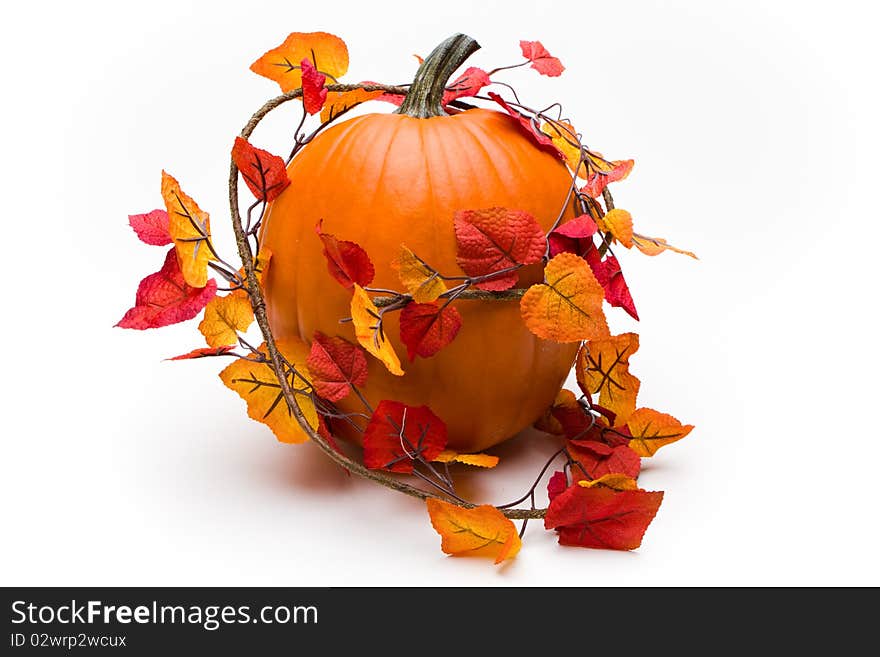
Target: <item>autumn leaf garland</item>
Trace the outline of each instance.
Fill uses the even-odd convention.
[[[565,68],[538,40],[519,43],[524,61],[488,71],[471,66],[448,85],[441,103],[450,114],[462,110],[461,100],[487,99],[511,116],[536,145],[564,161],[572,174],[571,200],[581,213],[544,231],[534,217],[517,207],[462,208],[449,219],[460,271],[440,271],[427,259],[407,247],[404,233],[396,258],[378,264],[397,273],[401,291],[371,288],[377,270],[369,254],[355,242],[316,226],[314,238],[324,257],[328,274],[351,294],[350,317],[354,339],[315,332],[309,344],[301,340],[279,341],[275,363],[265,342],[256,347],[247,339],[272,254],[258,248],[258,231],[269,203],[290,188],[285,160],[248,142],[249,132],[233,140],[230,157],[255,201],[247,211],[247,227],[241,227],[254,261],[253,268],[235,269],[219,256],[212,241],[210,218],[166,171],[162,171],[160,192],[165,208],[129,216],[129,223],[142,243],[170,247],[160,270],[140,281],[134,304],[117,325],[124,328],[155,328],[191,319],[204,312],[198,327],[206,344],[170,359],[231,358],[220,379],[243,399],[250,417],[268,426],[282,443],[326,439],[346,463],[355,464],[332,438],[333,425],[345,419],[363,436],[363,464],[372,471],[414,475],[433,483],[426,508],[446,554],[486,555],[498,563],[516,556],[522,544],[510,517],[541,517],[563,545],[630,550],[638,547],[663,498],[663,492],[644,491],[637,484],[642,460],[688,435],[693,428],[667,414],[636,405],[641,382],[628,368],[640,342],[637,333],[610,334],[603,304],[620,308],[638,320],[634,301],[613,248],[618,245],[653,256],[668,250],[695,257],[691,252],[636,232],[631,214],[610,204],[607,186],[628,178],[634,160],[609,160],[586,146],[572,123],[486,90],[503,70],[524,65],[553,78]],[[489,454],[461,454],[446,448],[446,424],[429,408],[384,398],[373,408],[361,392],[368,378],[371,359],[400,378],[407,375],[394,343],[405,346],[408,359],[432,358],[449,346],[464,327],[456,304],[466,299],[518,301],[524,325],[541,340],[581,343],[575,367],[580,394],[563,389],[535,426],[560,441],[560,447],[546,465],[549,506],[545,512],[534,508],[535,486],[522,499],[532,498],[532,511],[510,512],[508,506],[473,505],[453,493],[449,464],[491,469],[499,458]],[[349,66],[348,46],[334,34],[294,33],[255,61],[250,68],[302,101],[303,121],[314,115],[322,128],[357,105],[373,100],[401,104],[400,88],[372,84],[338,85]],[[339,414],[336,403],[353,395],[364,404],[359,417]],[[543,281],[522,286],[521,269],[543,267]],[[387,332],[390,313],[400,313],[396,337]],[[290,160],[309,142],[298,136]],[[562,469],[547,469],[559,457]]]

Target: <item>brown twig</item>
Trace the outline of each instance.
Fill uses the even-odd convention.
[[[253,256],[240,212],[238,197],[238,169],[233,160],[230,165],[229,188],[229,199],[232,224],[238,250],[246,275],[248,292],[256,321],[265,341],[271,367],[277,378],[285,401],[302,429],[309,437],[333,461],[350,472],[394,490],[419,499],[443,499],[443,496],[426,491],[368,468],[337,451],[309,425],[290,386],[267,316],[265,300],[258,282]],[[241,138],[248,139],[262,119],[275,108],[302,95],[302,89],[296,89],[276,97],[264,104],[250,119],[240,133]],[[377,84],[365,85],[351,85],[335,84],[327,86],[328,91],[339,92],[361,89],[368,91],[384,91],[390,93],[407,93],[405,88]],[[503,509],[502,513],[509,519],[537,519],[545,517],[546,509]],[[499,293],[488,293],[478,290],[468,290],[473,296],[462,294],[463,298],[483,299],[486,294],[495,299]],[[504,294],[509,294],[511,299],[519,298],[525,290],[511,290]],[[470,509],[477,505],[454,502]]]

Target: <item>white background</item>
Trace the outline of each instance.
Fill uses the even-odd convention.
[[[2,25],[3,225],[7,282],[2,325],[2,584],[181,585],[605,585],[880,584],[877,550],[876,418],[877,179],[878,119],[876,20],[861,2],[454,2],[432,3],[152,2],[17,3],[5,9]],[[291,32],[325,29],[344,37],[353,60],[348,78],[404,82],[414,73],[413,53],[425,54],[451,32],[467,31],[484,45],[470,63],[488,68],[518,61],[518,39],[540,39],[568,68],[554,81],[526,69],[507,74],[527,99],[559,99],[590,145],[615,158],[635,157],[636,171],[614,193],[642,230],[699,252],[700,262],[674,255],[619,254],[643,320],[639,326],[614,310],[614,330],[639,330],[643,344],[631,367],[643,382],[640,401],[698,426],[689,439],[664,449],[645,469],[642,485],[668,492],[639,552],[619,553],[562,548],[538,526],[529,529],[520,557],[500,569],[483,560],[446,558],[421,504],[343,474],[312,446],[284,446],[245,415],[244,406],[216,377],[220,361],[162,362],[164,358],[201,345],[195,323],[144,333],[111,328],[131,304],[138,280],[159,267],[165,250],[139,244],[127,226],[127,214],[159,207],[159,170],[167,168],[213,217],[221,249],[233,254],[225,202],[227,159],[232,137],[277,86],[248,72],[248,64]],[[486,500],[502,501],[523,488],[546,444],[534,438],[502,448],[499,470],[471,484]],[[282,114],[258,133],[257,143],[283,151],[294,115]]]

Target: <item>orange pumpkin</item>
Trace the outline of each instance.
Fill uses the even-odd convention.
[[[298,337],[310,342],[315,330],[355,341],[353,328],[338,321],[350,315],[351,293],[330,276],[314,226],[322,219],[325,232],[356,242],[366,250],[375,265],[374,287],[402,289],[391,264],[403,243],[441,273],[460,276],[452,218],[456,210],[500,206],[528,211],[548,230],[564,206],[572,177],[560,159],[538,147],[511,116],[486,109],[471,109],[448,116],[439,103],[450,75],[478,45],[460,34],[441,45],[425,60],[399,113],[362,115],[329,128],[308,144],[287,168],[291,184],[269,208],[261,232],[261,244],[273,251],[264,289],[269,317],[275,338]],[[362,393],[374,407],[383,399],[397,400],[409,405],[426,405],[447,423],[450,449],[476,452],[508,439],[536,420],[553,401],[572,365],[578,345],[542,341],[527,330],[520,316],[518,301],[458,300],[463,326],[453,342],[433,357],[403,364],[405,376],[394,376],[378,361],[369,357],[369,376]],[[388,313],[384,330],[399,355],[407,352],[399,340],[399,313]],[[364,413],[363,404],[352,394],[338,405],[344,412]],[[539,266],[523,270],[519,283],[524,286],[541,280]],[[360,435],[339,421],[333,430],[358,441]]]

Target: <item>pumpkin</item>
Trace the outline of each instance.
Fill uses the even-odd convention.
[[[445,275],[460,275],[452,217],[456,211],[499,206],[527,211],[547,230],[553,225],[566,202],[572,176],[557,155],[537,145],[511,116],[486,109],[469,109],[448,116],[440,101],[449,77],[479,45],[460,34],[443,43],[425,60],[397,114],[367,114],[338,123],[318,135],[288,165],[290,185],[268,208],[261,230],[261,244],[273,252],[264,286],[270,325],[277,339],[296,337],[310,342],[316,330],[355,342],[352,326],[339,321],[350,315],[351,291],[340,286],[329,274],[314,227],[323,220],[323,231],[360,244],[376,266],[373,287],[401,289],[391,264],[403,244]],[[361,392],[374,408],[385,398],[414,406],[426,405],[448,425],[448,447],[463,452],[479,451],[510,438],[534,422],[553,401],[572,365],[578,345],[542,341],[524,326],[517,301],[458,300],[463,326],[453,342],[434,356],[403,364],[405,376],[391,375],[380,362],[370,357],[368,379]],[[388,313],[384,329],[399,355],[407,352],[399,340],[399,313]],[[540,265],[521,270],[520,288],[541,280],[542,272]],[[363,403],[353,394],[338,404],[345,413],[364,413]],[[358,441],[361,435],[344,422],[335,422],[334,432]]]

